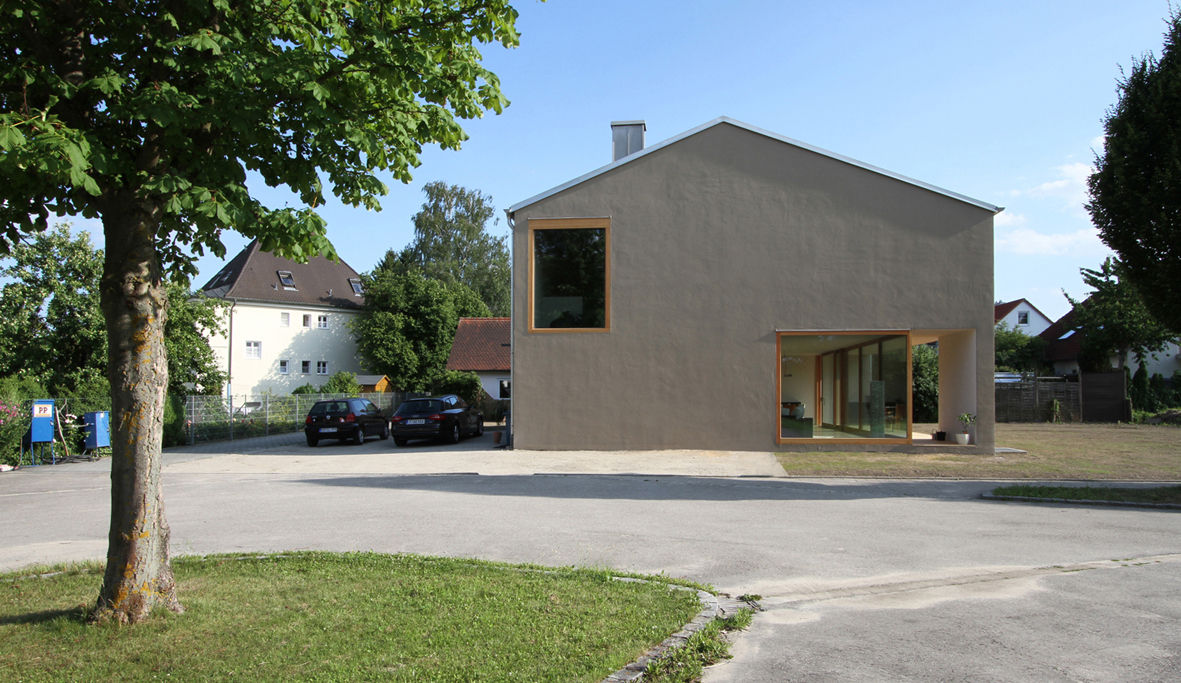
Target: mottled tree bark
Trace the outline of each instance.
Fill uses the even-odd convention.
[[[167,367],[163,338],[167,298],[155,245],[158,211],[129,201],[115,210],[104,212],[105,259],[101,296],[109,343],[108,376],[112,389],[111,438],[112,456],[111,517],[106,572],[100,594],[90,620],[134,623],[145,619],[156,605],[177,612],[182,612],[169,559],[169,528],[165,520],[161,483],[161,455]]]

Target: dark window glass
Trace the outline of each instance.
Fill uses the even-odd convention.
[[[606,328],[606,228],[579,228],[575,229],[540,229],[534,231],[534,297],[533,324],[535,328]]]
[[[499,399],[509,399],[511,396],[511,382],[508,380],[499,380]]]
[[[442,401],[436,400],[416,399],[406,401],[400,405],[396,414],[401,416],[411,414],[429,412],[437,412],[443,409]]]

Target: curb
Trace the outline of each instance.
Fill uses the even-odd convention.
[[[1071,504],[1089,506],[1106,506],[1174,510],[1181,510],[1181,504],[1169,503],[1158,503],[1080,499],[1051,498],[1016,496],[999,496],[988,493],[982,493],[980,497],[984,500],[1038,503]]]
[[[696,590],[697,595],[703,606],[702,610],[688,623],[682,629],[651,648],[635,660],[603,679],[603,683],[632,683],[643,680],[649,664],[664,657],[670,652],[684,646],[690,638],[714,620],[738,612],[746,603],[723,594],[715,594],[700,590]],[[613,580],[629,582],[651,583],[642,579],[613,576]],[[691,588],[673,585],[669,588],[679,590],[695,590]]]

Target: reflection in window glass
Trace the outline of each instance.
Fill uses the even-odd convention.
[[[813,334],[779,333],[781,439],[907,439],[909,435],[909,349],[907,336],[853,333],[831,334]]]
[[[607,228],[547,229],[533,230],[533,327],[553,329],[607,329]]]

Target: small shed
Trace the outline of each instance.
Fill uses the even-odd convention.
[[[384,393],[392,390],[390,381],[387,375],[357,375],[356,380],[361,387],[361,393]]]

